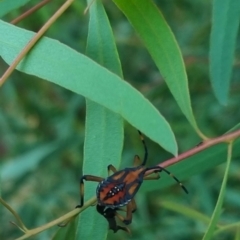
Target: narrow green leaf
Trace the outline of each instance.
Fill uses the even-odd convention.
[[[121,154],[123,143],[123,121],[119,115],[113,116],[114,113],[87,99],[87,111],[85,132],[84,155],[83,173],[93,175],[104,177],[107,177],[107,165],[112,164],[118,167],[121,159]],[[107,222],[102,216],[98,214],[95,207],[85,210],[81,215],[80,214],[77,231],[77,239],[106,239],[108,229]],[[87,182],[85,190],[85,199],[88,199],[95,194],[97,183],[91,183]]]
[[[107,165],[112,164],[118,168],[120,163],[123,144],[123,120],[120,115],[115,113],[104,107],[90,100],[86,99],[87,110],[86,113],[86,124],[84,151],[84,159],[83,170],[84,174],[95,174],[98,176],[107,177]],[[101,2],[97,1],[90,9],[90,14],[89,29],[87,45],[87,55],[95,60],[100,64],[119,75],[122,76],[121,66],[111,28],[106,14]],[[82,213],[79,217],[76,239],[97,239],[102,240],[106,238],[108,230],[107,222],[104,217],[98,214],[94,207],[93,209],[88,209]],[[90,188],[85,188],[86,197],[91,197],[96,190],[96,184]]]
[[[180,49],[172,32],[161,13],[153,3],[152,1],[138,0],[113,0],[116,4],[129,20],[139,35],[152,57],[155,63],[159,69],[169,88],[183,113],[191,124],[200,135],[202,135],[197,126],[191,107],[187,77]]]
[[[31,0],[29,0],[4,0],[0,1],[0,17],[2,17],[13,10],[18,8],[24,5],[28,2]]]
[[[210,78],[213,89],[217,99],[221,104],[226,105],[227,103],[230,81],[231,76],[234,57],[234,52],[240,20],[240,0],[213,0],[213,7],[212,28],[210,40]]]
[[[232,141],[228,146],[228,151],[226,168],[222,184],[217,202],[212,216],[211,219],[210,223],[206,232],[204,235],[203,240],[207,240],[212,239],[212,237],[214,233],[214,231],[222,210],[223,201],[224,199],[226,186],[228,175],[229,170],[232,156]]]
[[[114,38],[110,24],[107,16],[102,4],[97,2],[91,6],[90,11],[90,16],[89,29],[87,43],[87,55],[101,65],[107,68],[114,73],[118,75],[122,78],[123,76],[121,65]]]
[[[172,131],[168,123],[154,106],[127,82],[121,80],[121,78],[96,63],[87,57],[54,40],[44,37],[37,44],[32,51],[28,54],[27,58],[20,63],[17,69],[29,74],[35,75],[41,78],[57,84],[65,88],[80,94],[120,115],[154,141],[155,141],[168,151],[174,154],[177,154],[177,145]],[[0,54],[5,61],[10,64],[20,51],[32,37],[33,33],[0,21]]]
[[[104,179],[107,175],[107,167],[109,164],[113,164],[118,167],[121,157],[121,152],[123,144],[123,132],[122,119],[118,116],[113,116],[113,113],[106,109],[89,100],[87,102],[87,117],[85,130],[86,134],[84,146],[84,158],[83,173],[104,177]],[[107,221],[97,213],[95,207],[85,210],[81,215],[80,214],[77,235],[77,239],[105,239],[107,232]],[[85,200],[95,195],[97,183],[91,183],[87,182],[85,190]]]

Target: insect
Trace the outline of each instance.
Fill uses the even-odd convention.
[[[117,225],[117,223],[115,217],[118,217],[121,221],[121,214],[120,216],[117,212],[117,210],[121,210],[118,208],[115,209],[111,208],[106,208],[105,206],[101,206],[97,204],[97,208],[96,206],[98,212],[105,217],[108,222],[109,225],[109,229],[113,230],[114,234],[115,233],[119,230],[122,230],[127,232],[130,233],[130,230],[126,227],[124,225],[124,227]]]
[[[188,193],[187,189],[183,185],[174,175],[164,168],[157,166],[149,167],[145,167],[148,157],[148,150],[144,139],[142,133],[138,131],[145,151],[144,158],[141,164],[139,164],[141,158],[137,155],[135,155],[134,160],[134,167],[128,168],[121,170],[117,171],[113,165],[108,165],[108,177],[106,178],[90,175],[83,175],[80,180],[80,194],[81,198],[80,203],[77,207],[82,207],[84,203],[84,181],[90,181],[99,182],[96,190],[97,200],[97,211],[104,216],[108,221],[110,226],[113,221],[114,215],[118,217],[123,223],[127,225],[131,223],[132,219],[132,213],[137,209],[136,204],[134,199],[135,195],[139,189],[144,180],[151,180],[160,178],[159,172],[163,171],[175,179],[185,192]],[[118,208],[126,206],[126,216],[124,217],[117,213]],[[155,175],[150,175],[146,173],[151,169]],[[117,226],[115,230],[122,229],[121,227]],[[112,170],[113,174],[111,176],[110,174]]]

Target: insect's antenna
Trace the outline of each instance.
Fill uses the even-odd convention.
[[[188,194],[188,191],[185,187],[178,179],[179,178],[177,178],[170,172],[164,168],[163,168],[159,166],[154,166],[156,167],[151,167],[146,169],[147,171],[150,170],[158,170],[158,172],[163,171],[165,172],[175,180],[181,187],[185,192],[186,193]]]
[[[143,161],[141,165],[144,166],[146,163],[148,156],[148,150],[143,136],[141,132],[138,130],[138,132],[140,136],[140,138],[143,144],[145,153],[144,156],[144,157]]]

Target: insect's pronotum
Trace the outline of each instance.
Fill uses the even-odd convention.
[[[80,194],[81,198],[80,203],[77,207],[82,207],[84,203],[84,181],[90,181],[99,182],[96,190],[97,200],[97,211],[105,217],[109,223],[109,228],[115,232],[121,229],[129,232],[128,228],[119,226],[116,223],[115,216],[119,218],[121,221],[127,225],[131,223],[132,219],[132,214],[136,209],[136,204],[134,198],[135,195],[139,189],[144,179],[145,180],[151,180],[160,178],[159,172],[163,171],[175,179],[185,192],[188,193],[187,189],[183,185],[174,175],[164,168],[157,166],[149,167],[145,167],[147,161],[148,155],[148,150],[144,139],[142,133],[138,131],[145,150],[144,159],[140,165],[140,159],[138,155],[135,155],[134,160],[134,167],[128,168],[121,170],[117,171],[113,165],[108,165],[108,177],[106,178],[90,175],[83,175],[80,180]],[[124,217],[117,212],[118,208],[126,206],[126,216]],[[152,169],[154,175],[147,175],[146,172]],[[112,170],[113,174],[109,175]]]

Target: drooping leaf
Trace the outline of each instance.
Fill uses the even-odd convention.
[[[178,45],[172,32],[160,11],[159,11],[152,1],[126,0],[113,0],[120,9],[126,16],[136,31],[151,55],[154,61],[162,75],[179,106],[185,116],[198,133],[203,136],[198,128],[192,111],[189,92],[187,76],[186,73],[182,56]]]
[[[43,37],[37,44],[28,55],[27,58],[20,63],[17,69],[26,73],[34,75],[59,85],[65,88],[80,94],[120,115],[136,128],[140,130],[150,138],[158,143],[169,152],[176,154],[177,150],[176,141],[169,125],[154,106],[129,84],[105,68],[102,67],[87,57],[54,40]],[[33,33],[0,21],[0,55],[9,65],[12,62],[33,35]]]

